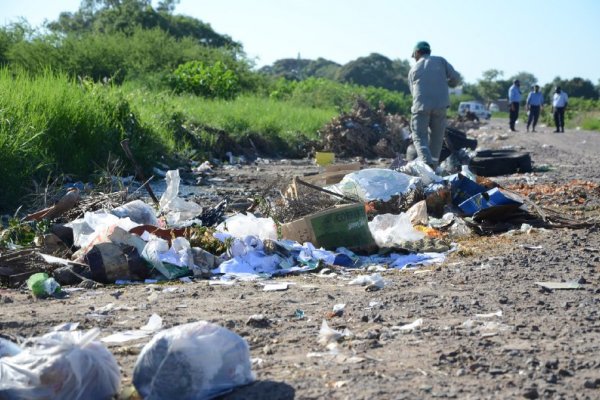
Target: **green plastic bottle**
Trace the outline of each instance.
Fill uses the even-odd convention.
[[[49,277],[48,273],[37,273],[30,276],[27,281],[27,285],[28,287],[36,297],[44,297],[52,295],[61,291],[60,285],[56,282],[54,278]]]

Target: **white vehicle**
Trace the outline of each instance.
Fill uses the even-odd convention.
[[[461,116],[465,116],[467,112],[471,112],[475,114],[478,118],[483,119],[491,119],[491,112],[485,108],[483,104],[475,101],[468,101],[466,102],[460,102],[458,109],[458,114]]]

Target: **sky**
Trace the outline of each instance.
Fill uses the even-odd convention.
[[[376,52],[391,59],[409,60],[415,43],[424,39],[430,43],[432,54],[446,58],[468,83],[476,83],[485,70],[495,69],[503,72],[502,79],[508,79],[520,72],[531,72],[542,86],[558,76],[565,80],[577,77],[591,80],[595,86],[600,81],[600,1],[596,0],[478,0],[270,0],[179,0],[174,13],[191,16],[209,24],[218,33],[227,35],[242,44],[247,55],[259,67],[283,58],[326,59],[342,64]],[[80,0],[0,0],[0,24],[5,25],[23,16],[33,27],[41,26],[44,20],[56,20],[62,11],[74,12],[79,8]]]

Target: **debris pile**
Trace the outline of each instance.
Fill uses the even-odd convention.
[[[323,128],[320,134],[324,151],[334,152],[338,157],[353,157],[357,156],[369,158],[378,157],[395,157],[397,153],[404,153],[408,144],[407,140],[409,136],[408,129],[408,122],[405,118],[398,116],[386,115],[382,107],[374,111],[365,99],[358,99],[350,112],[339,115]]]
[[[452,128],[464,131],[481,129],[480,128],[483,124],[474,112],[467,111],[465,115],[458,115],[455,119],[449,120],[448,126]]]
[[[296,176],[285,190],[282,186],[278,198],[253,201],[245,212],[232,212],[225,196],[218,197],[210,208],[189,197],[181,197],[179,170],[165,171],[163,195],[151,203],[129,197],[127,191],[88,197],[78,188],[69,189],[61,199],[0,231],[0,242],[11,250],[0,250],[0,284],[27,291],[37,298],[63,298],[69,296],[69,285],[84,291],[106,285],[124,285],[172,281],[185,282],[202,281],[212,285],[234,285],[247,279],[266,292],[288,290],[293,283],[263,284],[264,280],[278,276],[309,272],[338,275],[367,291],[390,290],[384,271],[442,263],[461,241],[471,237],[509,231],[528,232],[537,228],[580,228],[599,223],[595,220],[571,219],[548,207],[555,202],[565,205],[586,205],[590,191],[600,196],[599,184],[576,180],[562,187],[554,184],[513,184],[504,186],[486,177],[486,168],[495,168],[495,163],[478,167],[471,155],[478,143],[459,130],[448,128],[445,147],[448,168],[434,171],[422,161],[397,158],[389,168],[376,168],[358,163],[326,165],[318,174]],[[154,337],[141,351],[133,373],[133,384],[143,398],[173,398],[185,392],[186,397],[216,396],[254,380],[247,342],[235,333],[203,320],[162,330],[162,319],[154,313],[145,326],[97,339],[99,331],[55,333],[32,339],[32,347],[0,342],[10,352],[6,357],[0,354],[0,397],[16,398],[35,392],[47,397],[77,398],[72,393],[115,395],[120,387],[120,373],[106,344]],[[382,113],[359,107],[331,128],[333,151],[367,147],[353,134],[363,132],[373,154],[378,152],[375,130],[389,128]],[[333,330],[324,319],[318,341],[331,349],[354,335],[348,330]],[[83,358],[87,365],[102,365],[91,380],[88,369],[81,369],[85,381],[74,381],[65,359]],[[212,184],[220,181],[209,177],[219,168],[207,162],[195,167],[196,173]],[[250,317],[246,325],[264,328],[274,322],[261,313]],[[408,332],[421,329],[424,323],[421,319],[389,328],[393,331]],[[344,304],[336,304],[328,319],[344,316]],[[574,284],[558,286],[551,282],[537,282],[541,287],[572,288]],[[485,325],[476,320],[468,322],[469,328],[484,330]],[[68,344],[57,349],[52,348],[57,338]],[[479,318],[501,317],[501,313],[475,315]],[[304,312],[297,308],[294,318],[304,319]],[[26,240],[36,245],[24,248],[18,244]],[[148,297],[148,302],[156,302],[155,292]],[[346,126],[349,121],[361,125],[356,128]]]

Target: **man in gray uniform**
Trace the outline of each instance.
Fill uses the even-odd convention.
[[[411,69],[408,76],[410,90],[413,98],[411,122],[412,138],[419,159],[423,161],[435,170],[439,165],[439,160],[446,128],[446,111],[450,104],[448,88],[456,86],[460,81],[461,77],[444,58],[430,55],[431,51],[429,43],[421,41],[415,46],[412,57],[417,61]]]

